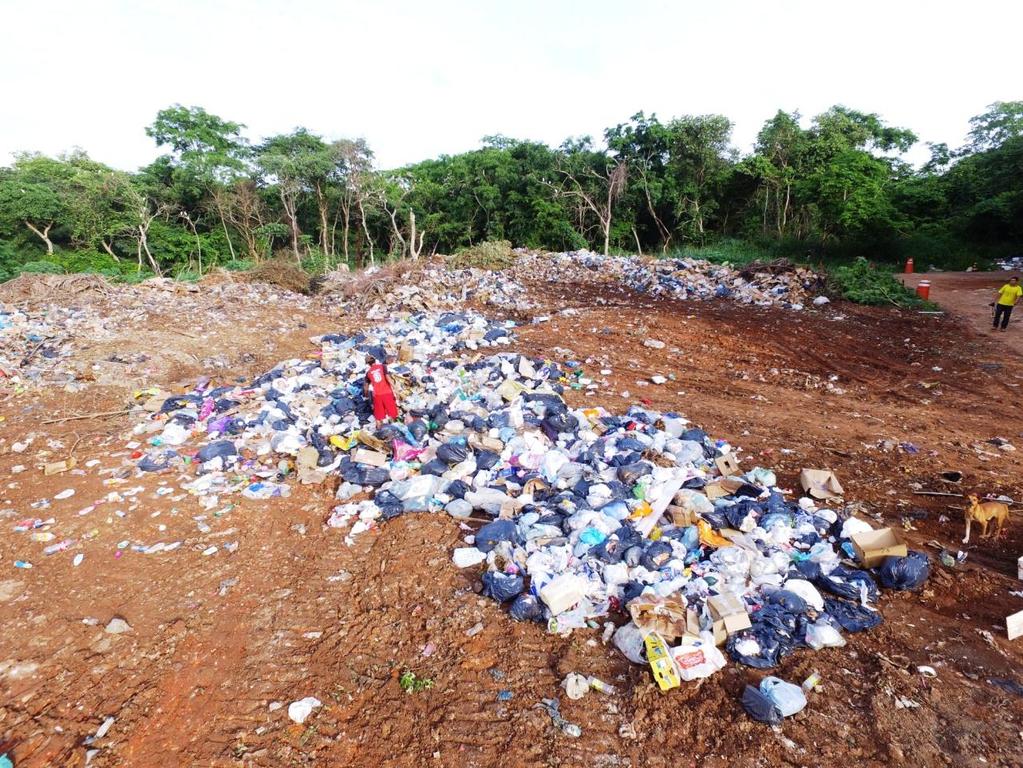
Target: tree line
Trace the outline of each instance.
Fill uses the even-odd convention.
[[[250,144],[241,125],[198,108],[176,105],[160,111],[146,132],[165,153],[135,173],[112,169],[78,150],[56,157],[24,152],[0,170],[0,278],[27,271],[93,270],[119,274],[201,273],[212,265],[246,265],[276,256],[321,269],[450,252],[490,239],[536,248],[666,253],[731,237],[779,252],[829,251],[894,259],[918,253],[935,259],[1012,251],[1023,239],[1023,102],[998,102],[970,120],[969,143],[959,148],[929,144],[930,160],[917,170],[899,157],[918,141],[912,130],[888,125],[879,117],[837,105],[805,122],[798,113],[779,112],[764,123],[751,152],[742,155],[731,145],[732,123],[722,115],[687,115],[665,121],[640,113],[605,131],[600,146],[590,137],[570,138],[557,147],[499,136],[485,137],[479,149],[390,170],[377,169],[370,146],[362,139],[328,140],[302,128]]]

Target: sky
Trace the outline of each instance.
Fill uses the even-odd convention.
[[[329,0],[0,0],[0,164],[8,164],[14,151],[62,152],[79,146],[97,160],[131,171],[161,154],[144,130],[160,109],[176,103],[195,105],[245,126],[250,141],[303,126],[327,139],[365,137],[383,168],[478,148],[482,137],[495,134],[559,144],[569,136],[594,135],[642,110],[665,120],[684,114],[721,113],[734,121],[733,145],[748,152],[762,123],[781,108],[809,118],[835,104],[879,114],[887,123],[912,129],[922,141],[906,158],[919,164],[929,156],[924,142],[964,143],[969,118],[993,102],[1023,99],[1023,68],[1017,46],[1023,4],[988,0],[962,2],[901,0],[842,2],[790,0],[616,0],[394,0],[371,2]]]

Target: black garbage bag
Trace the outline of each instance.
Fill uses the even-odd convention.
[[[621,600],[623,608],[629,601],[638,597],[643,593],[645,586],[643,583],[635,581],[626,582],[622,587],[622,595]]]
[[[531,594],[520,594],[511,605],[509,613],[512,619],[519,621],[542,621],[543,617],[543,606],[537,597]]]
[[[390,520],[400,515],[404,512],[402,500],[397,497],[390,490],[382,490],[375,494],[373,501],[381,511],[381,517],[385,520]]]
[[[421,419],[416,419],[408,424],[407,427],[409,431],[416,440],[416,441],[421,443],[423,439],[428,433],[428,425]]]
[[[817,586],[835,595],[852,600],[860,601],[862,587],[865,588],[868,602],[876,602],[878,591],[876,583],[868,572],[839,565],[826,575],[822,574],[815,582]]]
[[[354,484],[375,487],[379,487],[390,480],[388,469],[381,467],[375,467],[367,465],[355,463],[351,463],[348,468],[342,471],[342,477],[347,481]]]
[[[577,418],[573,414],[566,412],[560,413],[548,413],[543,420],[543,425],[555,434],[564,433],[574,433],[578,428],[579,423]]]
[[[434,458],[420,467],[420,474],[429,475],[441,476],[448,471],[449,467],[446,463],[438,458]]]
[[[170,460],[178,454],[172,450],[167,450],[155,456],[146,455],[142,457],[136,466],[140,470],[146,472],[157,472],[168,468],[170,464]]]
[[[493,571],[488,571],[482,576],[483,587],[482,594],[499,602],[506,602],[513,599],[523,592],[524,584],[522,576]]]
[[[500,455],[494,451],[486,450],[481,450],[476,456],[476,460],[477,468],[481,470],[486,470],[490,469],[500,461]]]
[[[777,667],[782,659],[802,644],[805,636],[805,620],[785,610],[782,606],[775,604],[766,604],[750,616],[752,628],[732,635],[728,639],[726,647],[733,659],[750,667],[761,669]],[[759,653],[755,655],[744,654],[738,647],[740,641],[750,637],[754,638],[759,646]]]
[[[882,586],[889,589],[902,590],[917,590],[925,584],[930,574],[930,561],[925,553],[910,550],[906,557],[887,557],[878,569],[878,577]]]
[[[880,612],[866,608],[857,603],[829,597],[824,597],[825,615],[829,617],[843,629],[848,632],[854,633],[874,628],[883,622],[883,618]]]
[[[651,543],[646,548],[640,562],[641,565],[651,571],[656,571],[665,566],[672,556],[672,548],[670,544],[662,539]]]
[[[507,541],[518,543],[519,537],[516,524],[512,520],[499,519],[485,525],[476,533],[474,541],[476,548],[483,552],[490,552],[498,542]]]
[[[795,577],[815,583],[821,578],[822,572],[818,563],[808,560],[803,560],[792,564],[790,568],[790,572],[795,571]]]
[[[682,432],[680,436],[680,440],[693,441],[698,442],[702,444],[707,438],[707,434],[703,430],[696,428],[691,428]]]
[[[724,515],[728,523],[731,528],[739,529],[750,512],[753,512],[755,516],[762,512],[762,508],[755,502],[749,499],[743,499],[731,505],[723,508]]]
[[[452,466],[466,460],[471,451],[465,443],[444,443],[438,447],[436,455],[438,459],[446,463],[447,465]]]
[[[646,462],[641,461],[617,467],[617,476],[620,481],[629,486],[635,485],[640,478],[652,471],[652,465]]]
[[[787,590],[777,590],[766,597],[769,603],[778,605],[789,613],[796,614],[804,614],[811,608],[804,599],[795,593]]]
[[[615,447],[621,451],[637,451],[641,453],[646,450],[646,446],[639,440],[633,437],[626,436],[621,438],[616,442]]]
[[[714,510],[707,512],[701,512],[700,517],[711,525],[712,529],[719,530],[730,526],[724,511],[716,507]]]
[[[394,424],[385,424],[378,429],[374,434],[375,438],[387,444],[392,444],[395,440],[404,441],[405,437],[404,431]]]
[[[467,492],[472,489],[466,483],[460,480],[453,480],[444,490],[445,492],[455,498],[462,499]]]
[[[743,707],[749,716],[758,721],[771,725],[779,725],[782,720],[782,714],[773,701],[756,687],[748,684],[744,691],[741,701]]]
[[[204,463],[213,459],[219,457],[225,460],[231,456],[235,456],[239,453],[233,442],[228,440],[222,440],[210,443],[199,449],[196,458],[198,462]]]

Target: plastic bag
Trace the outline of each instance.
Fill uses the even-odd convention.
[[[783,718],[796,714],[806,706],[807,702],[805,695],[800,687],[769,675],[760,682],[760,691],[774,704]]]
[[[878,595],[877,585],[868,572],[849,568],[840,564],[827,575],[822,575],[816,582],[821,588],[837,596],[862,602],[875,602]]]
[[[421,474],[426,474],[440,476],[447,472],[449,467],[446,463],[438,458],[435,458],[422,465],[420,469]]]
[[[520,595],[524,588],[524,582],[521,575],[514,575],[493,571],[488,571],[482,576],[483,587],[482,594],[499,602],[506,602]]]
[[[644,637],[643,632],[631,621],[616,630],[612,641],[616,647],[630,661],[637,664],[646,664]]]
[[[906,557],[887,557],[878,569],[878,577],[882,587],[898,590],[913,590],[921,588],[930,576],[930,562],[926,554],[918,551],[909,551]]]
[[[846,645],[846,641],[835,627],[830,623],[826,621],[821,621],[807,626],[805,640],[806,644],[815,650],[819,650],[825,647],[842,647]]]
[[[825,613],[846,631],[854,633],[870,629],[877,626],[883,622],[883,618],[879,612],[871,610],[856,603],[832,598],[825,598]]]
[[[495,452],[487,450],[481,450],[476,456],[476,460],[477,468],[481,470],[488,470],[495,466],[500,460],[500,455]]]
[[[801,579],[789,579],[782,586],[783,590],[796,595],[803,599],[808,606],[819,612],[824,609],[824,600],[817,589],[808,581]],[[815,578],[820,578],[819,568],[815,574]]]
[[[233,442],[228,440],[223,440],[210,443],[199,449],[196,458],[200,463],[204,463],[214,458],[218,457],[225,459],[231,456],[235,456],[239,453]]]
[[[469,449],[467,445],[458,443],[444,443],[438,447],[436,455],[439,460],[450,466],[457,464],[465,460],[469,455]]]
[[[543,617],[543,607],[539,600],[536,596],[527,593],[519,595],[512,604],[509,613],[512,619],[519,621],[541,621]]]
[[[636,462],[636,463],[619,466],[617,472],[618,479],[623,483],[630,486],[634,485],[641,477],[650,473],[652,469],[651,465],[645,462]]]
[[[415,460],[423,453],[424,449],[420,448],[416,448],[400,440],[393,441],[393,453],[395,461],[403,462],[407,462]]]
[[[754,720],[771,725],[781,724],[782,719],[781,712],[772,700],[759,689],[748,684],[745,689],[741,700],[743,708]]]
[[[492,522],[481,527],[475,536],[474,543],[477,548],[484,552],[490,552],[499,542],[508,541],[519,543],[517,527],[514,521],[501,519]]]
[[[810,606],[800,595],[786,589],[781,589],[770,593],[767,597],[768,602],[778,605],[789,613],[802,614],[807,612]]]

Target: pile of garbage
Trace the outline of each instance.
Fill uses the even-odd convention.
[[[604,256],[586,250],[554,254],[529,253],[521,256],[515,266],[515,273],[527,278],[539,278],[551,282],[586,282],[617,283],[646,295],[683,300],[730,299],[746,304],[802,309],[812,297],[813,292],[823,288],[821,280],[812,270],[788,264],[772,263],[740,269],[691,258],[654,259],[640,256]],[[824,300],[815,303],[828,303],[825,297],[816,297]]]
[[[380,321],[401,313],[433,313],[460,309],[471,303],[505,310],[530,308],[537,305],[526,298],[527,290],[520,282],[504,272],[470,267],[453,269],[436,262],[417,264],[405,262],[387,267],[371,267],[356,274],[334,273],[319,287],[322,294],[336,301],[346,312],[359,315],[373,321]]]
[[[50,305],[37,309],[29,309],[8,305],[0,308],[0,387],[20,391],[30,386],[61,384],[74,380],[76,373],[67,365],[75,349],[75,339],[98,339],[110,336],[104,320],[92,309]]]
[[[1016,255],[1011,257],[1007,257],[996,262],[999,268],[1004,271],[1023,271],[1023,255]]]
[[[571,408],[562,396],[580,363],[544,361],[509,352],[482,353],[511,342],[512,322],[494,323],[473,312],[416,315],[355,335],[332,334],[314,339],[321,347],[316,358],[287,360],[248,384],[215,388],[203,380],[187,395],[154,394],[145,407],[158,415],[137,425],[136,435],[151,435],[137,466],[142,472],[191,467],[197,476],[185,487],[212,507],[225,492],[258,499],[289,494],[289,482],[319,483],[334,473],[342,479],[327,526],[346,530],[347,541],[402,514],[432,512],[487,522],[452,553],[458,567],[480,568],[483,594],[508,605],[512,619],[541,622],[552,632],[565,633],[585,627],[600,629],[631,662],[650,665],[662,689],[712,674],[726,663],[720,646],[734,661],[758,668],[774,668],[793,650],[845,645],[842,633],[869,629],[883,621],[875,606],[879,588],[919,588],[930,573],[928,559],[841,509],[838,479],[824,471],[804,471],[805,498],[789,500],[768,468],[740,469],[738,451],[676,415],[634,406],[618,415],[599,407]],[[361,389],[371,356],[390,358],[389,372],[406,416],[405,422],[376,424]]]

